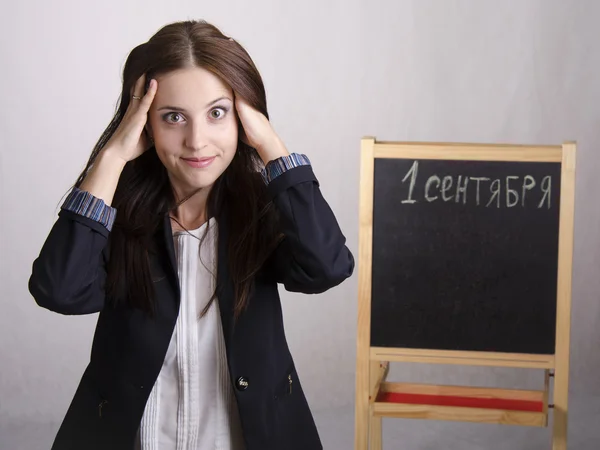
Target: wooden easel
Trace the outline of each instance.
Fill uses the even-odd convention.
[[[553,410],[552,450],[563,450],[567,449],[567,431],[571,292],[576,143],[566,143],[561,146],[530,146],[378,142],[373,138],[363,138],[361,145],[359,275],[355,428],[355,450],[382,450],[381,421],[383,417],[431,419],[544,427],[548,425],[548,411]],[[374,165],[376,158],[438,159],[443,160],[552,162],[561,164],[556,333],[555,351],[553,355],[543,355],[372,347],[370,342],[371,330],[371,319]],[[544,369],[543,387],[538,390],[518,390],[398,383],[386,382],[390,362],[404,362]],[[529,403],[542,404],[540,411],[523,410],[510,405]],[[452,399],[460,398],[463,404],[471,402],[471,406],[452,406]],[[481,399],[497,403],[497,407],[481,406]],[[389,400],[397,393],[400,400]],[[427,401],[434,398],[448,401]]]

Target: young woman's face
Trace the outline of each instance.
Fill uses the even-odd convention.
[[[238,127],[232,89],[219,78],[203,68],[186,68],[157,77],[158,89],[149,113],[150,132],[154,140],[158,156],[166,168],[171,182],[178,196],[184,196],[200,188],[209,188],[231,163],[236,151],[238,142]]]

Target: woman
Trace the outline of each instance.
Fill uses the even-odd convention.
[[[239,44],[205,22],[188,21],[169,25],[131,52],[124,67],[122,95],[118,111],[96,145],[86,167],[61,208],[61,212],[33,266],[29,289],[39,306],[64,314],[100,313],[94,337],[91,358],[54,443],[53,449],[185,449],[310,450],[322,447],[285,339],[277,283],[294,292],[321,293],[350,277],[355,263],[333,214],[323,198],[306,155],[290,154],[269,123],[263,82],[250,57]]]

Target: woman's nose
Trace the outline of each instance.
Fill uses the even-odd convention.
[[[186,136],[186,146],[195,151],[199,150],[207,145],[209,136],[209,132],[203,124],[192,124],[188,129]]]

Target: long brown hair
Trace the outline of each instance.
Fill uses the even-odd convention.
[[[119,105],[112,120],[96,144],[86,166],[74,186],[79,187],[100,152],[120,124],[130,102],[130,93],[137,79],[146,72],[148,81],[155,76],[186,67],[202,67],[220,78],[253,107],[268,117],[265,90],[261,77],[251,58],[241,45],[223,34],[214,26],[203,21],[185,21],[170,24],[159,30],[149,41],[134,48],[130,53],[124,66],[122,89]],[[136,159],[127,163],[120,177],[112,205],[119,211],[109,239],[110,257],[108,262],[106,292],[112,302],[127,301],[129,305],[153,313],[154,288],[150,270],[148,250],[151,246],[152,238],[161,225],[165,214],[173,210],[177,205],[165,168],[159,160],[155,149],[151,148]],[[218,217],[226,205],[228,212],[228,266],[234,287],[236,318],[243,311],[247,304],[256,274],[280,238],[276,231],[276,215],[271,203],[265,200],[265,186],[257,171],[262,163],[258,153],[239,139],[236,153],[230,165],[214,184],[207,199],[207,217]]]

